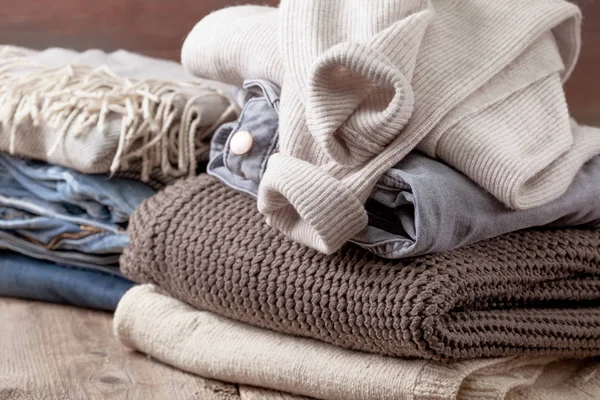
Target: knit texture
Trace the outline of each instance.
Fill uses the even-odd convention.
[[[562,85],[573,69],[580,50],[580,12],[576,6],[565,1],[546,0],[531,2],[504,0],[495,2],[446,0],[420,1],[376,0],[366,6],[360,1],[282,1],[279,9],[248,6],[229,8],[212,14],[197,25],[187,39],[182,52],[183,65],[194,74],[240,86],[245,78],[266,78],[282,86],[279,153],[272,155],[260,186],[258,206],[268,223],[289,237],[326,253],[332,253],[365,227],[367,220],[363,205],[379,177],[416,147],[433,157],[437,157],[461,171],[511,208],[528,209],[544,204],[564,194],[579,168],[594,155],[600,153],[600,133],[593,128],[573,134]]]
[[[533,231],[510,234],[447,253],[404,260],[385,260],[351,244],[331,256],[327,256],[292,241],[266,224],[252,200],[228,188],[211,176],[202,175],[175,184],[147,200],[134,212],[129,225],[130,244],[125,250],[120,261],[123,274],[137,282],[156,284],[171,295],[198,308],[267,329],[316,339],[342,347],[390,356],[406,356],[433,359],[458,359],[503,356],[519,354],[582,356],[600,354],[600,233],[596,230]]]
[[[116,311],[114,321],[115,336],[125,345],[175,367],[209,378],[275,389],[327,400],[392,400],[413,399],[463,400],[536,399],[540,400],[577,399],[594,399],[600,392],[600,376],[597,372],[600,359],[558,361],[557,357],[531,357],[473,360],[444,364],[431,361],[390,358],[351,351],[310,339],[305,339],[261,329],[221,317],[206,311],[199,311],[162,293],[155,287],[144,285],[132,289],[125,294]]]

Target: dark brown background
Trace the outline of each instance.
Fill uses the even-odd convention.
[[[96,48],[111,50],[122,48],[159,57],[178,59],[181,45],[185,36],[198,20],[213,10],[241,2],[234,0],[0,0],[0,41],[5,44],[12,44],[38,48],[57,46],[79,49]],[[600,0],[577,0],[584,13],[583,50],[579,65],[567,86],[570,107],[574,116],[584,122],[600,124]],[[278,0],[247,0],[242,3],[251,3],[276,5]]]

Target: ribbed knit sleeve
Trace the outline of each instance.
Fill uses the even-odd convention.
[[[357,190],[353,184],[369,181],[359,177],[353,182],[343,182],[345,178],[386,149],[390,143],[403,134],[403,128],[410,119],[414,105],[414,94],[410,83],[423,35],[433,17],[433,7],[429,1],[373,0],[367,5],[357,0],[332,1],[282,1],[280,7],[280,49],[285,71],[282,89],[280,123],[280,152],[271,158],[259,190],[258,209],[265,214],[270,224],[295,239],[330,254],[367,225],[367,217],[363,206],[374,182],[368,182],[368,188]],[[401,140],[407,151],[418,143],[417,137],[406,137]]]
[[[205,77],[236,83],[243,78],[267,77],[282,87],[279,152],[271,156],[259,190],[258,207],[272,226],[298,241],[328,254],[334,251],[367,225],[367,216],[363,206],[379,177],[416,148],[458,169],[512,209],[525,209],[539,206],[558,198],[566,191],[579,168],[593,156],[600,153],[600,131],[590,128],[583,134],[574,134],[562,85],[572,71],[579,55],[581,13],[577,6],[563,0],[503,0],[359,1],[282,0],[279,9],[261,8],[261,12],[235,17],[240,10],[219,12],[198,25],[218,26],[222,29],[194,29],[204,34],[202,38],[192,33],[184,49],[184,62],[191,71]],[[187,44],[194,37],[202,46]],[[276,42],[271,31],[277,31]]]

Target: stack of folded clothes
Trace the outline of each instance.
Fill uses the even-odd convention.
[[[111,310],[118,303],[114,321],[115,336],[125,345],[175,367],[206,377],[328,400],[409,399],[597,399],[600,392],[600,129],[580,125],[569,116],[563,85],[575,67],[580,50],[581,10],[565,0],[470,0],[336,0],[281,0],[280,7],[240,6],[217,11],[200,21],[182,45],[183,66],[126,53],[72,52],[55,48],[41,53],[12,47],[0,47],[0,201],[1,295],[58,301]]]
[[[191,74],[238,87],[237,100],[242,108],[238,121],[223,123],[213,135],[207,173],[181,180],[142,202],[133,214],[127,231],[131,239],[120,260],[122,274],[141,284],[126,293],[116,308],[114,332],[124,345],[181,369],[207,377],[325,399],[595,399],[600,391],[600,129],[580,125],[570,118],[562,85],[575,67],[580,48],[580,9],[563,0],[431,1],[282,0],[279,7],[239,6],[216,11],[199,22],[183,44],[182,63]]]
[[[0,296],[56,302],[103,310],[114,310],[120,298],[134,283],[120,274],[118,260],[129,239],[126,229],[129,218],[136,207],[158,189],[180,177],[196,176],[199,167],[208,160],[210,138],[217,127],[237,116],[237,106],[223,90],[230,90],[224,85],[210,85],[188,74],[178,63],[148,58],[121,50],[110,54],[95,50],[79,53],[63,49],[51,49],[41,52],[10,46],[0,46],[0,252]]]
[[[252,199],[237,193],[208,175],[177,183],[146,201],[135,212],[128,230],[132,239],[121,260],[122,273],[136,281],[154,285],[131,289],[121,300],[115,316],[115,333],[124,344],[173,366],[211,378],[270,388],[323,399],[476,398],[573,399],[600,393],[600,359],[591,358],[600,354],[600,233],[592,229],[534,230],[511,233],[449,252],[399,260],[386,260],[351,243],[332,255],[325,255],[291,240],[265,224]]]

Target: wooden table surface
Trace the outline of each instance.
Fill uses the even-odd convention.
[[[111,399],[176,400],[180,399],[215,400],[297,400],[301,398],[260,389],[208,380],[174,369],[124,347],[112,336],[112,314],[79,309],[73,307],[11,299],[0,299],[0,400],[66,400]]]

